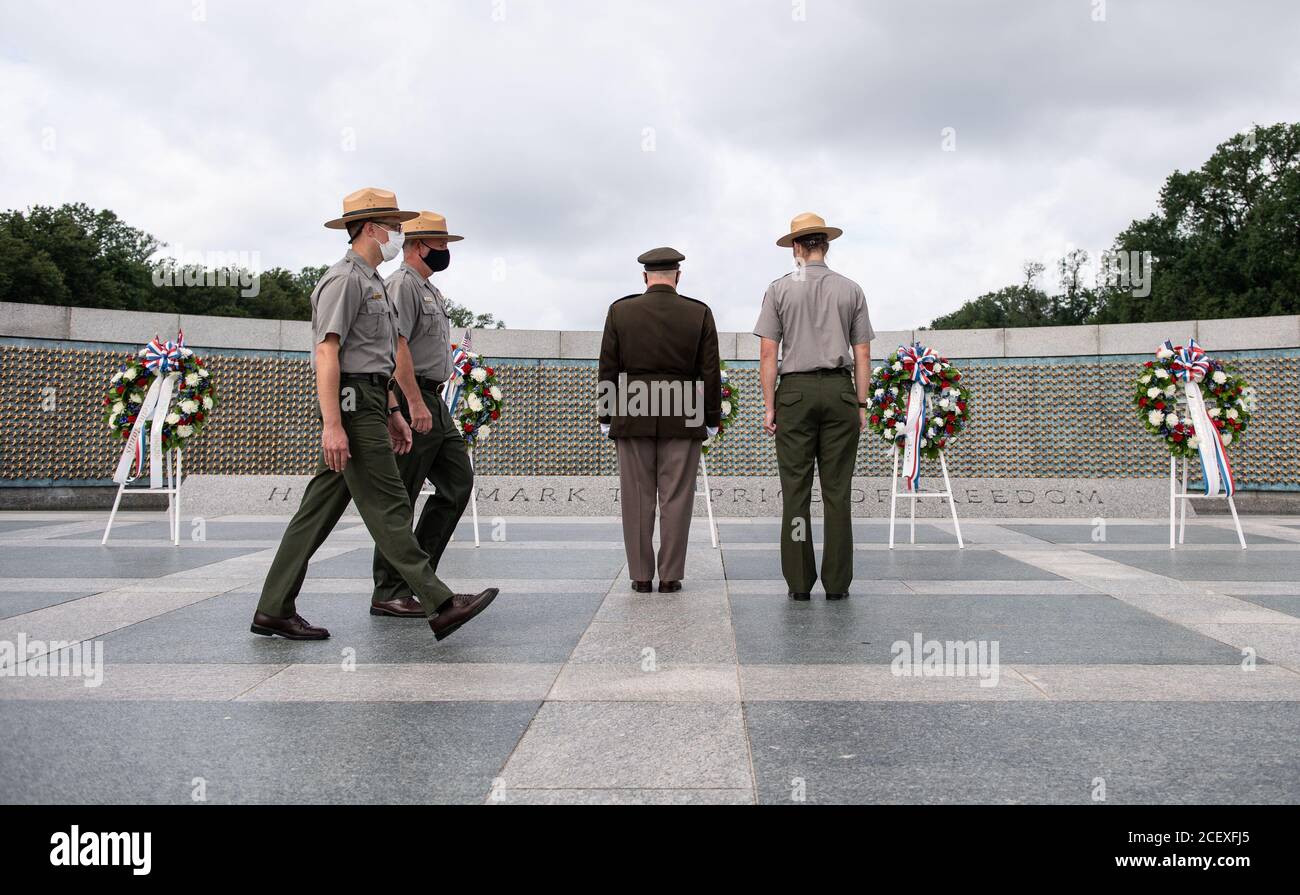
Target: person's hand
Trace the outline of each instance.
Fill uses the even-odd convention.
[[[350,458],[349,443],[347,435],[341,423],[336,423],[332,425],[326,425],[322,433],[322,448],[325,462],[328,468],[339,473],[343,472]]]
[[[868,408],[860,408],[860,431],[865,431],[867,427],[868,413]]]
[[[388,429],[394,452],[399,455],[404,455],[410,451],[413,443],[411,430],[401,413],[388,414]]]
[[[769,434],[775,434],[777,430],[775,419],[775,407],[767,407],[765,414],[765,418],[764,427]]]
[[[411,418],[409,428],[418,434],[426,434],[431,430],[433,422],[432,414],[421,396],[418,400],[410,403],[410,410]]]

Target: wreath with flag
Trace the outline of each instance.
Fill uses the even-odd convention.
[[[945,358],[914,342],[912,346],[901,346],[873,370],[870,388],[871,393],[868,423],[871,429],[891,446],[905,447],[909,436],[916,441],[916,454],[935,460],[951,440],[963,431],[969,418],[970,392],[961,382],[963,374]],[[914,394],[920,401],[914,416],[910,411]]]
[[[741,404],[738,392],[734,384],[731,380],[727,363],[724,359],[720,364],[721,388],[721,414],[718,431],[714,436],[705,440],[702,446],[702,452],[706,455],[724,440],[728,428],[734,424],[738,418]]]
[[[504,396],[493,367],[486,365],[480,355],[472,351],[470,335],[467,331],[461,343],[452,345],[452,377],[449,386],[448,408],[452,408],[452,415],[455,426],[470,446],[489,437],[505,406]]]
[[[1220,458],[1216,442],[1224,448],[1242,440],[1252,418],[1255,407],[1255,393],[1235,365],[1210,358],[1192,338],[1186,346],[1176,346],[1167,340],[1157,352],[1154,360],[1146,362],[1134,381],[1133,406],[1148,433],[1159,438],[1174,457],[1185,459],[1203,458],[1202,447],[1208,448],[1215,465],[1226,462],[1226,455]],[[1207,443],[1203,438],[1211,429],[1217,437]],[[1198,429],[1196,419],[1203,411],[1202,424]],[[1180,413],[1180,394],[1185,410]]]
[[[162,451],[181,449],[189,439],[201,433],[218,401],[212,377],[200,358],[184,345],[183,334],[178,334],[177,340],[163,343],[157,336],[137,354],[121,364],[111,379],[102,402],[104,423],[117,441],[130,441],[133,432],[143,428],[142,411],[150,418],[161,416]],[[169,378],[173,380],[166,407],[149,406],[149,398],[160,393],[154,386]],[[137,433],[134,465],[137,475],[142,471],[146,438]],[[161,399],[154,396],[155,404]]]

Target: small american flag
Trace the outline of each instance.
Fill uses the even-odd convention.
[[[444,394],[449,410],[455,414],[463,386],[463,378],[462,367],[469,361],[469,354],[472,350],[472,333],[470,329],[466,329],[463,338],[452,354],[451,360],[452,368],[451,376],[448,382],[448,387],[444,389]]]
[[[452,355],[452,365],[454,369],[453,376],[461,367],[468,358],[468,354],[472,351],[472,331],[467,329],[461,341],[457,346]]]

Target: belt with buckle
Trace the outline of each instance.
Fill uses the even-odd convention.
[[[417,384],[420,388],[430,390],[442,397],[445,383],[434,380],[430,378],[417,376],[416,379]]]
[[[797,371],[780,374],[783,376],[817,376],[840,375],[850,375],[853,369],[849,367],[836,367],[838,368],[821,369],[802,371]]]
[[[386,374],[370,373],[340,373],[340,381],[365,382],[384,387],[391,390],[392,377]]]

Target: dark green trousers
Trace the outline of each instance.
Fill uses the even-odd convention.
[[[861,418],[852,376],[843,371],[822,373],[797,373],[781,376],[776,394],[776,451],[783,496],[783,523],[781,535],[782,573],[791,592],[808,593],[818,579],[811,529],[811,497],[815,463],[821,487],[825,532],[821,576],[823,586],[827,593],[848,593],[853,577],[853,539],[851,509],[851,486],[859,442]]]
[[[436,392],[422,388],[422,395],[433,416],[433,424],[428,434],[415,433],[412,451],[397,458],[397,465],[412,510],[427,480],[437,492],[428,498],[415,529],[415,535],[421,547],[428,555],[435,570],[460,518],[469,502],[473,485],[473,472],[464,440],[455,427],[448,409]],[[412,594],[412,589],[394,565],[377,545],[374,555],[373,570],[375,585],[373,601],[385,601]]]
[[[451,591],[437,576],[427,553],[421,548],[411,528],[412,511],[387,430],[387,394],[384,386],[348,379],[342,383],[343,403],[342,423],[349,439],[350,460],[341,474],[327,468],[322,457],[280,545],[265,582],[258,611],[284,619],[294,615],[296,599],[305,578],[309,560],[333,530],[352,499],[372,537],[412,589],[430,618],[437,614],[437,608],[453,595]]]

